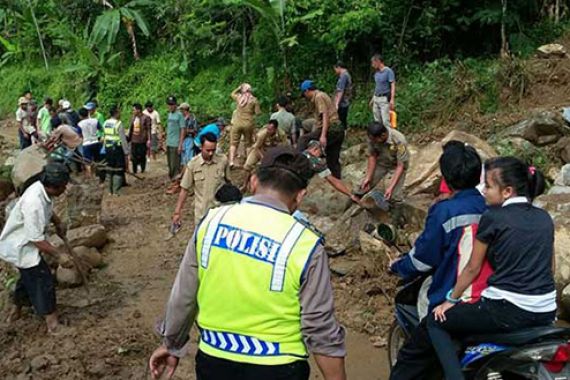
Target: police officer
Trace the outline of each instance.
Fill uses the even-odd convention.
[[[320,234],[291,216],[304,197],[312,172],[308,158],[289,147],[281,146],[268,151],[250,182],[254,195],[238,204],[227,205],[210,210],[196,230],[187,248],[168,301],[165,318],[158,329],[164,342],[152,355],[149,362],[152,376],[157,379],[166,371],[169,378],[173,375],[188,339],[190,328],[195,320],[201,334],[196,358],[196,372],[198,380],[230,379],[234,380],[267,379],[307,380],[309,376],[308,354],[313,354],[325,380],[345,380],[345,333],[334,317],[333,296],[327,260]]]
[[[104,143],[106,154],[106,158],[107,164],[111,169],[107,171],[107,177],[109,180],[109,192],[113,195],[118,195],[121,187],[125,185],[124,174],[128,161],[129,149],[124,128],[120,119],[120,108],[115,105],[110,108],[110,118],[106,120],[103,126],[104,136]]]

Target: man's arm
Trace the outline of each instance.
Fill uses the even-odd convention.
[[[308,349],[314,356],[325,380],[345,380],[344,358],[346,354],[345,341],[345,330],[337,321],[334,315],[334,302],[327,257],[323,247],[320,243],[314,253],[303,276],[299,295],[301,306],[301,327],[303,338]]]
[[[232,99],[237,101],[238,98],[241,90],[241,84],[240,86],[233,91],[232,90],[231,97]]]
[[[393,111],[395,107],[396,85],[395,76],[393,72],[392,71],[390,78],[388,79],[391,79],[390,86],[390,107]]]
[[[391,198],[394,189],[401,177],[405,170],[405,164],[402,162],[398,162],[396,168],[395,172],[393,176],[387,189],[386,190],[384,195],[386,200],[392,199]]]
[[[186,128],[185,121],[183,118],[178,122],[182,124],[180,128],[179,138],[178,153],[179,154],[181,154],[183,150],[184,138],[185,140],[186,134]]]
[[[377,157],[379,157],[375,154],[371,153],[368,155],[367,164],[367,169],[365,178],[361,185],[362,190],[367,191],[370,187],[370,183],[372,182],[377,163]]]
[[[357,202],[358,198],[351,192],[343,181],[335,177],[331,174],[330,174],[324,178],[338,191],[350,197],[353,201]]]
[[[392,263],[390,267],[391,271],[404,279],[408,279],[416,277],[422,273],[428,272],[442,261],[444,248],[446,241],[445,233],[441,222],[441,218],[437,216],[438,210],[438,204],[430,208],[425,224],[424,230],[414,244],[414,246],[410,252],[402,258]]]
[[[182,179],[180,184],[181,188],[173,216],[172,223],[179,223],[181,220],[181,214],[184,207],[185,201],[189,193],[193,191],[194,181],[193,171],[190,165],[188,165],[185,171]]]

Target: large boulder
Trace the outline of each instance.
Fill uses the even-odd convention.
[[[87,264],[88,268],[99,268],[103,263],[103,258],[96,248],[92,248],[84,246],[79,246],[74,248],[74,251],[83,263]]]
[[[565,58],[567,55],[564,45],[553,43],[549,44],[543,45],[537,48],[537,53],[538,57],[550,59],[551,58]]]
[[[99,223],[102,209],[103,190],[98,186],[97,182],[89,182],[85,183],[69,185],[65,199],[65,204],[67,220],[69,228],[75,228]]]
[[[357,144],[345,150],[341,154],[341,161],[344,167],[352,164],[359,163],[365,161],[368,153],[368,143],[360,143],[362,144]],[[348,171],[345,168],[344,172]]]
[[[102,248],[106,243],[108,239],[106,230],[104,226],[96,224],[73,229],[68,231],[67,237],[71,246],[73,247],[84,246],[90,248]]]
[[[496,151],[486,142],[474,136],[462,131],[451,131],[445,138],[438,142],[433,142],[419,150],[410,145],[411,158],[410,165],[406,175],[405,190],[408,195],[423,194],[436,194],[441,178],[441,174],[439,168],[439,159],[442,153],[442,147],[448,142],[452,140],[456,140],[464,142],[472,146],[476,149],[483,160],[493,157],[497,155]]]
[[[555,185],[560,186],[570,186],[570,164],[565,164],[561,169],[555,180]]]
[[[14,187],[11,181],[9,180],[1,179],[0,177],[0,202],[1,202],[7,199],[14,191]]]
[[[39,145],[35,144],[21,151],[18,155],[12,170],[12,181],[16,189],[21,189],[27,180],[39,174],[47,163],[47,151]]]
[[[562,161],[564,163],[570,163],[570,137],[566,136],[567,137],[564,137],[558,141],[555,147],[555,151],[557,152],[558,156]]]
[[[538,198],[535,202],[537,206],[542,208],[549,212],[554,221],[555,227],[555,248],[556,266],[555,279],[557,291],[560,291],[570,283],[570,194],[556,194],[552,195],[544,195]]]
[[[76,268],[66,268],[59,266],[56,272],[56,277],[59,284],[63,286],[78,286],[82,284],[82,278]]]
[[[507,137],[519,137],[531,142],[533,145],[542,146],[557,142],[562,136],[570,135],[570,129],[565,123],[560,112],[544,111],[535,114],[531,117],[516,124],[502,131],[500,135]]]

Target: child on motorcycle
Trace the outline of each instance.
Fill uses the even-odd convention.
[[[481,216],[487,209],[484,198],[476,188],[480,181],[481,159],[474,148],[462,142],[450,141],[445,145],[439,163],[443,177],[452,191],[450,198],[436,203],[429,209],[424,230],[409,253],[401,259],[391,263],[390,270],[407,281],[432,272],[432,280],[428,292],[428,311],[445,301],[448,290],[454,286],[461,270],[466,264],[472,252],[475,237]],[[429,339],[424,319],[399,352],[397,362],[392,371],[390,379],[422,379],[431,365],[438,362]],[[473,302],[478,300],[481,292],[486,286],[486,280],[490,273],[490,268],[485,269],[465,294]]]
[[[450,288],[444,303],[434,309],[433,314],[427,318],[428,333],[448,380],[464,380],[459,360],[451,338],[474,334],[508,332],[531,327],[551,324],[555,320],[556,306],[556,294],[553,276],[554,268],[554,227],[552,219],[547,212],[532,205],[532,200],[544,191],[544,180],[540,172],[513,157],[499,157],[485,162],[486,177],[485,198],[492,208],[482,216],[476,238],[473,254],[454,287]],[[488,281],[488,287],[483,291],[481,300],[474,304],[462,303],[461,296],[479,274],[486,257],[495,271]]]

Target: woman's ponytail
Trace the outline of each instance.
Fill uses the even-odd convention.
[[[535,198],[544,193],[545,189],[545,179],[541,172],[533,166],[528,166],[528,192],[527,196],[531,201]]]

